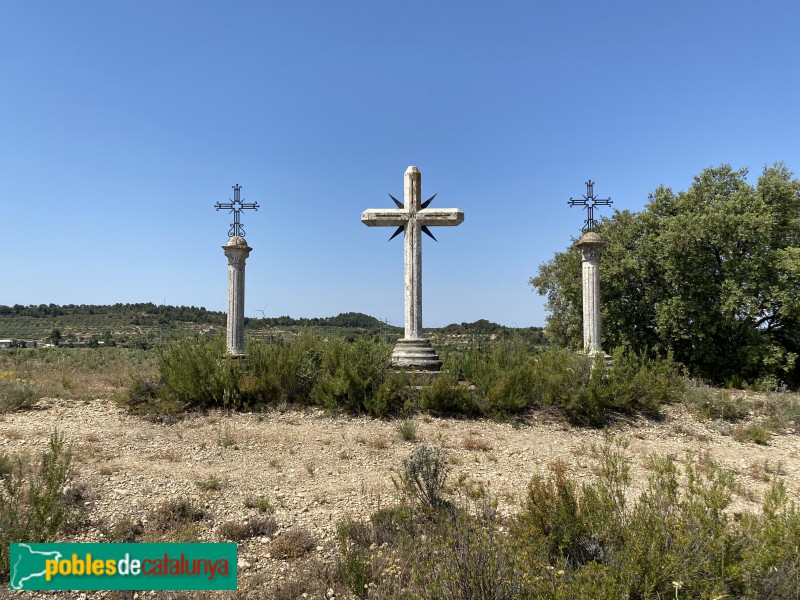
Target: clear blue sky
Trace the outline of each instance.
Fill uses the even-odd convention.
[[[439,228],[423,248],[423,320],[426,327],[485,318],[508,325],[543,325],[543,299],[532,292],[527,279],[581,230],[583,214],[565,203],[592,177],[599,197],[612,196],[614,209],[640,210],[659,183],[682,191],[703,168],[724,163],[750,167],[752,183],[765,165],[780,161],[800,172],[800,4],[794,1],[547,2],[523,1],[384,1],[30,0],[0,4],[0,304],[154,302],[225,310],[227,275],[221,245],[226,241],[230,216],[212,207],[232,197],[231,185],[241,183],[245,201],[258,201],[262,209],[242,215],[248,242],[254,249],[247,264],[246,315],[328,316],[356,310],[402,325],[402,240],[387,241],[391,230],[365,227],[359,220],[363,209],[393,207],[387,192],[401,198],[404,169],[414,164],[422,171],[423,196],[439,193],[432,206],[462,208],[466,221],[458,228]]]

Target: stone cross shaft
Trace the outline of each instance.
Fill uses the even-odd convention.
[[[404,202],[401,203],[392,197],[399,209],[370,209],[362,212],[361,219],[366,226],[392,226],[398,228],[392,238],[402,230],[404,234],[405,311],[405,340],[422,340],[422,245],[421,234],[424,232],[433,238],[427,226],[457,226],[463,222],[464,214],[461,210],[452,208],[438,209],[426,208],[433,197],[423,203],[421,199],[421,172],[414,166],[409,166],[404,175]]]

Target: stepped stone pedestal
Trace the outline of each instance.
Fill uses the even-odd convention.
[[[392,367],[402,369],[424,371],[439,371],[443,363],[427,338],[408,339],[402,338],[396,344],[392,353]]]

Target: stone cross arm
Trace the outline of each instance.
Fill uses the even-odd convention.
[[[426,208],[416,212],[415,216],[418,223],[425,226],[456,226],[464,222],[464,213],[460,209],[442,208],[430,209]],[[368,226],[404,226],[410,219],[409,211],[397,209],[368,209],[361,214],[361,221]]]

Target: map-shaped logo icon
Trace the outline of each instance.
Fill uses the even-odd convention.
[[[46,574],[46,560],[59,560],[63,557],[59,551],[40,551],[33,549],[31,544],[20,543],[10,545],[10,590],[17,590],[32,589],[26,588],[26,584],[34,585],[31,580],[44,579]],[[36,589],[41,589],[38,585]]]

